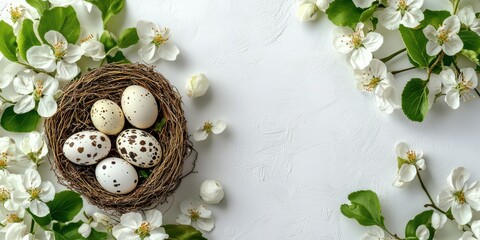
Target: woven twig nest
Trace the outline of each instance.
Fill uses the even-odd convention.
[[[189,141],[181,98],[176,89],[159,73],[149,66],[138,64],[113,64],[103,66],[91,71],[65,87],[63,96],[58,100],[58,110],[56,114],[45,122],[46,135],[52,155],[51,159],[53,168],[61,184],[76,191],[86,198],[89,202],[109,212],[120,213],[151,208],[166,201],[168,196],[172,194],[178,187],[183,176],[183,162],[193,150]],[[68,137],[78,132],[86,130],[96,130],[90,118],[90,110],[95,101],[102,99],[109,99],[120,105],[123,90],[131,85],[140,85],[147,89],[154,95],[159,107],[159,114],[157,122],[165,117],[166,123],[160,132],[153,131],[153,126],[149,129],[145,129],[158,139],[163,149],[163,160],[151,170],[151,174],[147,179],[141,180],[135,190],[125,195],[116,195],[108,192],[101,187],[95,176],[95,165],[83,166],[72,163],[63,155],[62,147]],[[120,157],[114,145],[116,136],[110,136],[113,144],[109,157]],[[124,130],[131,127],[127,122]]]

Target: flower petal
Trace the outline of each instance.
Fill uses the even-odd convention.
[[[191,218],[188,216],[182,213],[180,214],[179,214],[176,220],[177,223],[184,225],[191,225]]]
[[[441,46],[435,41],[430,40],[429,42],[428,40],[426,47],[426,51],[429,56],[436,56],[442,50],[442,46]]]
[[[363,47],[360,47],[360,48],[353,50],[350,57],[350,62],[353,68],[358,69],[362,69],[368,66],[373,57],[372,53]]]
[[[383,36],[380,34],[375,32],[371,32],[367,34],[363,42],[362,43],[365,48],[370,52],[374,52],[380,48],[382,46],[383,42]]]
[[[164,46],[158,47],[157,51],[160,58],[169,61],[175,61],[180,51],[179,50],[174,44],[168,41],[163,45]]]
[[[53,97],[54,96],[48,95],[40,99],[37,110],[38,113],[41,117],[46,118],[52,117],[57,111],[57,103]]]
[[[48,45],[44,44],[45,45],[38,46],[34,46],[27,50],[27,60],[33,67],[38,68],[44,70],[48,72],[52,72],[54,71],[56,67],[56,63],[53,51]]]
[[[400,169],[398,173],[398,174],[400,178],[403,182],[409,182],[413,180],[415,178],[417,171],[415,166],[410,164],[403,164]]]
[[[221,133],[225,130],[227,125],[225,121],[221,120],[216,121],[213,125],[212,129],[212,133],[216,134],[220,134]]]
[[[148,64],[152,64],[156,62],[160,57],[157,53],[157,49],[156,45],[152,43],[148,43],[140,48],[138,52],[138,53],[143,61]]]
[[[452,89],[451,90],[447,92],[445,97],[445,101],[449,107],[450,106],[453,109],[458,109],[458,108],[460,104],[460,95],[458,91],[459,90]]]
[[[53,200],[55,196],[55,189],[54,185],[50,182],[49,181],[45,181],[41,183],[40,188],[42,190],[40,194],[39,195],[40,199],[44,202],[48,202]]]
[[[35,215],[39,217],[43,217],[47,216],[50,212],[50,211],[47,205],[43,202],[36,199],[30,203],[29,210]]]
[[[458,224],[463,225],[467,224],[472,218],[472,211],[469,205],[467,204],[459,204],[458,202],[454,201],[451,208],[452,214]]]
[[[199,228],[206,231],[210,231],[214,229],[215,223],[213,218],[201,218],[197,220],[197,224]]]
[[[122,225],[131,229],[135,230],[140,226],[143,221],[142,215],[140,213],[134,212],[128,212],[130,213],[123,214],[121,217],[120,221],[121,225]]]
[[[440,214],[436,212],[434,212],[432,216],[431,223],[432,221],[432,227],[436,230],[443,228],[447,220],[447,218],[444,214]]]
[[[200,129],[199,130],[195,130],[193,133],[193,137],[195,141],[202,141],[206,139],[207,139],[208,135],[208,133],[207,132]]]
[[[443,189],[437,197],[437,201],[438,207],[440,207],[442,209],[446,209],[450,207],[455,199],[450,189]]]
[[[416,235],[419,240],[428,240],[430,236],[430,232],[426,226],[424,225],[420,225],[416,230]]]
[[[464,186],[467,180],[469,179],[470,175],[466,170],[465,168],[461,167],[454,169],[448,177],[447,180],[450,187],[450,188],[456,192],[459,191],[463,191]]]
[[[156,228],[162,226],[162,219],[163,217],[161,212],[155,209],[151,209],[153,210],[146,211],[145,214],[146,221],[150,223],[152,226]]]
[[[180,204],[180,208],[181,212],[188,215],[190,209],[196,209],[201,205],[200,202],[190,199],[189,199],[182,201]]]
[[[447,54],[445,55],[453,56],[462,50],[462,49],[464,45],[462,41],[458,35],[451,36],[449,41],[444,43],[442,46],[443,51]]]
[[[80,72],[80,68],[74,63],[68,63],[65,61],[61,60],[58,62],[57,69],[57,77],[63,80],[65,80],[69,81],[75,78]]]
[[[44,37],[47,42],[52,46],[57,45],[62,47],[59,50],[65,51],[67,48],[67,41],[63,35],[57,31],[51,30],[47,32]]]
[[[80,61],[81,56],[85,54],[85,51],[79,46],[71,44],[68,44],[68,47],[66,51],[65,55],[62,59],[66,62],[71,64],[76,63],[79,59]]]
[[[148,21],[142,21],[144,20],[140,21],[136,24],[137,32],[141,42],[145,43],[143,44],[148,44],[152,42],[155,36],[155,30],[158,29],[158,26],[152,22]]]
[[[35,101],[33,96],[31,95],[24,95],[14,106],[14,112],[18,114],[26,113],[34,109],[35,107]]]

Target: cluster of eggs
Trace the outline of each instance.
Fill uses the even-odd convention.
[[[138,175],[135,167],[142,168],[150,168],[155,166],[162,160],[162,151],[159,141],[149,133],[143,130],[152,126],[156,121],[158,114],[158,105],[152,94],[146,89],[137,85],[133,85],[126,88],[122,94],[121,101],[121,107],[113,101],[106,99],[97,100],[93,105],[90,112],[90,116],[93,124],[98,131],[82,131],[74,134],[67,139],[63,146],[64,156],[70,161],[79,165],[92,165],[97,164],[95,171],[96,178],[99,183],[106,191],[116,194],[126,194],[134,190],[138,183]],[[112,146],[109,136],[116,136],[116,149],[121,158],[115,157],[108,157]],[[123,130],[125,125],[125,118],[134,128]]]

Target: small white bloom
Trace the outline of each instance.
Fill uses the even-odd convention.
[[[385,232],[380,227],[376,226],[371,226],[367,228],[367,232],[365,234],[361,239],[362,240],[385,240]]]
[[[463,101],[467,101],[474,97],[470,92],[472,90],[477,86],[478,82],[478,78],[474,69],[472,68],[465,68],[461,69],[459,74],[460,75],[456,76],[452,69],[445,70],[440,73],[444,87],[445,99],[446,103],[453,109],[457,109],[460,104],[460,99],[463,99]]]
[[[2,211],[0,211],[0,220],[2,225],[4,226],[15,223],[19,223],[23,222],[25,213],[25,209],[21,208],[20,208],[16,210],[12,210],[2,209]]]
[[[52,7],[65,7],[73,5],[78,5],[82,6],[86,8],[88,12],[91,12],[93,5],[92,3],[82,0],[49,0],[50,4],[51,2]]]
[[[180,203],[181,214],[178,215],[176,222],[180,224],[187,225],[191,225],[194,221],[200,229],[207,231],[211,231],[214,227],[214,220],[211,216],[211,211],[206,208],[206,206],[197,201],[193,200],[185,200]]]
[[[91,232],[92,227],[87,223],[84,223],[79,227],[78,231],[81,236],[85,238],[89,237],[89,236]]]
[[[20,188],[13,190],[12,197],[15,202],[25,208],[30,208],[30,211],[37,216],[42,217],[46,216],[49,212],[49,208],[45,203],[54,200],[55,191],[54,187],[52,183],[48,181],[41,181],[41,176],[36,170],[32,169],[28,169],[23,176],[22,183]]]
[[[99,223],[105,226],[108,226],[110,221],[110,217],[104,214],[98,212],[94,212],[92,216],[93,220],[91,224],[93,226],[91,227],[96,227],[98,224]]]
[[[424,225],[420,225],[416,230],[416,235],[419,240],[428,240],[430,236],[430,232],[426,226]]]
[[[25,170],[29,168],[34,168],[34,163],[26,159],[17,153],[17,148],[15,142],[9,137],[0,137],[0,171],[5,170],[11,173],[15,173],[19,174],[24,173]]]
[[[300,22],[310,21],[316,19],[319,10],[325,12],[329,5],[329,0],[298,0],[297,3],[296,16]]]
[[[470,176],[470,175],[464,168],[460,167],[453,170],[451,174],[447,177],[449,187],[441,191],[437,198],[438,206],[443,209],[451,208],[452,215],[453,215],[457,223],[464,225],[468,223],[472,218],[472,208],[478,212],[480,209],[480,184],[476,181],[472,183],[467,185],[466,183]]]
[[[440,214],[436,212],[435,211],[432,215],[431,224],[432,222],[432,227],[436,230],[442,229],[445,225],[447,220],[447,218],[444,214]]]
[[[11,195],[14,190],[20,186],[22,180],[21,175],[13,174],[12,174],[7,171],[0,171],[0,214],[2,211],[2,207],[5,208],[5,211],[16,211],[23,210],[20,206],[20,205],[14,202]]]
[[[48,147],[46,142],[43,137],[39,132],[34,131],[29,133],[23,140],[21,144],[21,148],[24,154],[31,160],[35,163],[39,164],[44,157],[48,154]]]
[[[203,126],[200,128],[194,131],[193,136],[195,141],[200,141],[205,140],[208,136],[208,135],[212,133],[215,134],[219,134],[223,132],[226,128],[226,122],[222,121],[223,120],[219,120],[214,123],[210,121],[205,122]]]
[[[120,223],[112,228],[112,235],[117,239],[132,239],[155,240],[159,240],[168,239],[169,235],[165,233],[164,227],[161,227],[162,223],[162,213],[159,211],[154,209],[145,212],[145,221],[140,213],[134,212],[127,213],[122,215],[120,219]]]
[[[13,84],[15,92],[19,94],[20,98],[14,106],[14,111],[19,114],[28,112],[32,110],[37,106],[37,111],[40,116],[45,117],[50,117],[54,115],[57,110],[57,104],[53,96],[57,90],[59,85],[58,80],[44,73],[35,74],[32,70],[25,70],[15,78]]]
[[[224,192],[223,187],[218,181],[212,180],[206,180],[204,181],[203,181],[200,187],[200,195],[203,201],[208,204],[218,204],[222,200],[224,196]]]
[[[5,233],[5,239],[12,240],[25,240],[22,238],[28,234],[27,230],[27,226],[22,222],[17,222],[19,223],[15,223],[9,224],[5,227],[2,229],[0,231]]]
[[[428,55],[435,56],[443,50],[447,55],[452,56],[461,51],[464,45],[458,34],[460,30],[460,22],[458,16],[451,16],[444,20],[442,25],[436,30],[431,24],[422,30],[428,40],[427,46],[426,50]]]
[[[84,52],[84,56],[89,57],[90,57],[95,61],[99,61],[103,60],[106,56],[104,44],[99,41],[98,36],[92,33],[88,33],[86,29],[82,29],[80,37],[80,46],[81,48]]]
[[[31,7],[27,5],[19,4],[18,5],[8,4],[4,9],[1,14],[1,19],[13,27],[14,33],[17,36],[20,31],[23,20],[28,19],[33,19],[31,20],[38,18],[38,14]]]
[[[378,12],[378,18],[380,23],[386,28],[390,30],[398,29],[400,25],[410,28],[417,27],[424,18],[424,14],[420,8],[421,8],[423,4],[423,0],[388,0],[388,7]]]
[[[84,54],[84,50],[79,46],[68,43],[64,36],[59,32],[51,30],[45,34],[45,40],[49,43],[38,46],[31,47],[27,52],[27,59],[30,64],[35,67],[49,72],[57,71],[56,77],[63,80],[71,80],[77,76],[80,70],[76,63]]]
[[[368,66],[360,70],[356,69],[354,73],[355,77],[357,81],[357,87],[360,91],[365,92],[374,92],[376,99],[377,103],[377,107],[382,111],[389,114],[399,107],[399,99],[396,94],[396,90],[391,83],[395,80],[393,74],[387,72],[387,68],[385,64],[381,61],[377,59],[373,59]]]
[[[374,32],[370,32],[365,35],[364,32],[364,23],[358,23],[354,32],[351,28],[344,27],[339,29],[340,33],[334,38],[334,44],[337,51],[344,54],[349,54],[349,59],[352,66],[356,69],[362,69],[368,66],[372,60],[374,55],[371,53],[377,51],[383,43],[383,36],[378,33]]]
[[[209,81],[207,77],[202,73],[199,73],[192,76],[187,80],[186,85],[187,96],[194,98],[202,96],[205,94],[209,87]]]
[[[4,58],[0,60],[0,66],[2,66],[2,70],[0,73],[0,89],[3,89],[9,86],[13,81],[13,80],[17,74],[27,68],[24,66],[17,63],[11,62],[8,59]]]
[[[179,49],[175,45],[169,41],[170,37],[170,30],[167,28],[161,28],[152,22],[144,21],[139,21],[136,26],[140,41],[143,45],[138,52],[143,61],[144,61],[148,64],[152,64],[156,62],[160,59],[163,59],[169,61],[174,61],[179,53]]]
[[[476,220],[478,221],[473,221],[473,223],[471,225],[471,231],[473,232],[468,231],[464,232],[462,236],[459,240],[475,240],[480,239],[480,221]]]
[[[417,170],[425,170],[426,168],[425,160],[423,158],[423,151],[419,150],[415,151],[410,148],[407,143],[401,142],[397,144],[396,149],[397,159],[399,168],[397,176],[393,184],[396,187],[403,187],[407,183],[412,181],[415,177],[417,173]]]
[[[354,3],[356,7],[361,8],[367,8],[371,6],[374,1],[377,1],[375,0],[353,0],[353,4]]]
[[[480,19],[476,18],[475,12],[471,6],[466,6],[458,11],[457,15],[459,18],[460,22],[472,31],[480,35]]]

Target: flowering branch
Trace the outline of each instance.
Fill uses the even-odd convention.
[[[381,61],[386,63],[387,62],[394,58],[398,55],[406,51],[408,49],[404,48],[384,58],[380,59]]]

